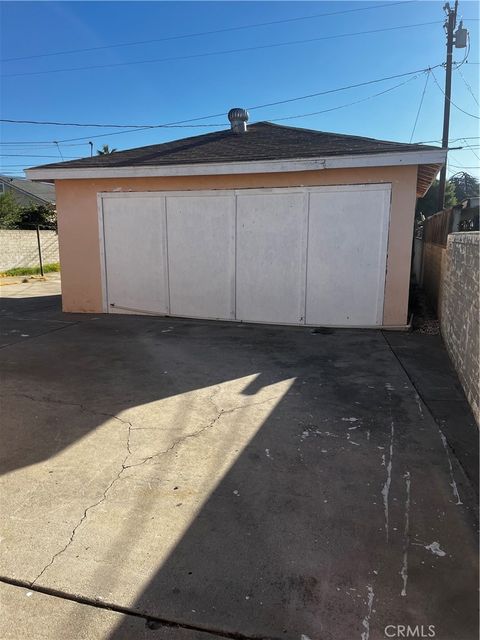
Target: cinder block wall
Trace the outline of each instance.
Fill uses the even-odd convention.
[[[440,321],[442,335],[447,349],[472,408],[478,424],[480,425],[479,389],[480,375],[479,350],[479,270],[480,232],[461,232],[449,234],[443,268],[441,287],[441,314]]]
[[[39,266],[37,236],[35,230],[0,230],[0,273],[16,267],[30,267]],[[59,262],[58,241],[58,234],[54,231],[42,230],[40,233],[42,252],[42,259],[44,264]]]

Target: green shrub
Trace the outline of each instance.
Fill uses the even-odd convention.
[[[0,276],[15,276],[32,275],[36,275],[40,274],[40,267],[38,266],[36,267],[19,267],[10,269],[4,272],[0,273]],[[60,271],[60,263],[52,263],[43,265],[43,269],[44,273],[55,272]]]

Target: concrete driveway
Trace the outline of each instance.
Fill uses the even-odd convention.
[[[131,316],[64,315],[60,311],[57,282],[2,287],[2,451],[0,489],[2,497],[0,595],[3,604],[0,634],[3,639],[151,639],[275,638],[305,640],[372,640],[401,637],[401,625],[434,630],[436,640],[472,640],[478,636],[475,495],[438,426],[381,332],[270,327]]]

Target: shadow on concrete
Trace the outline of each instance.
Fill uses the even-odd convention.
[[[450,448],[462,467],[477,495],[479,494],[479,430],[463,389],[446,350],[440,335],[424,335],[417,333],[400,333],[388,332],[385,336],[390,346],[417,390],[423,402],[443,432]]]
[[[38,339],[26,340],[3,350],[4,392],[14,402],[4,423],[2,473],[47,459],[103,423],[106,416],[184,393],[250,377],[242,392],[249,404],[261,390],[287,380],[292,382],[219,483],[206,498],[198,513],[160,567],[161,535],[172,514],[155,512],[155,500],[147,495],[143,504],[123,514],[121,530],[113,531],[104,555],[114,551],[127,559],[151,514],[160,519],[158,549],[149,549],[151,581],[129,607],[155,621],[165,620],[220,634],[239,634],[243,637],[334,640],[356,638],[370,630],[375,638],[387,624],[435,624],[440,638],[463,640],[477,637],[477,572],[475,535],[471,526],[469,490],[454,467],[464,504],[461,508],[453,502],[449,467],[436,424],[427,413],[421,416],[413,388],[378,331],[336,331],[326,334],[312,333],[309,329],[256,326],[131,316],[85,316],[62,329],[52,325],[68,318],[44,301],[31,311],[51,325]],[[100,560],[96,572],[114,593],[137,592],[130,582],[139,576]],[[164,474],[165,489],[178,490],[181,474],[181,458],[173,465],[155,466],[155,474]],[[82,418],[62,424],[54,421],[55,405],[78,406]],[[436,540],[448,554],[439,559],[424,548]],[[41,421],[33,419],[43,399],[47,408]],[[121,624],[109,640],[126,637]],[[22,308],[9,301],[8,315]],[[232,438],[234,418],[223,437]],[[156,623],[149,622],[145,628],[145,638]],[[409,551],[405,583],[405,551]],[[387,507],[389,538],[386,542]]]

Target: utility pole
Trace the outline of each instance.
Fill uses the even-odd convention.
[[[445,66],[446,75],[445,84],[444,118],[443,123],[442,148],[448,149],[451,99],[452,72],[453,60],[453,51],[454,43],[456,48],[465,48],[468,35],[461,22],[458,30],[455,32],[457,18],[458,0],[455,0],[454,8],[452,10],[448,2],[443,6],[447,17],[444,26],[446,31],[447,41],[447,54]],[[438,201],[438,210],[442,210],[444,206],[447,167],[445,163],[440,173]]]
[[[452,67],[453,59],[454,30],[456,25],[456,21],[458,4],[458,0],[456,0],[453,11],[447,2],[444,6],[447,16],[447,18],[444,26],[446,30],[447,42],[447,53],[445,69],[446,70],[445,87],[444,116],[443,124],[442,145],[443,148],[448,148],[449,138],[449,123],[450,119]],[[438,200],[438,211],[442,210],[444,206],[444,201],[445,193],[447,164],[445,163],[440,174]]]

